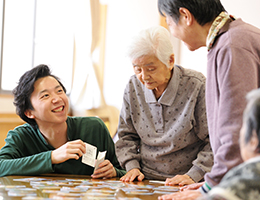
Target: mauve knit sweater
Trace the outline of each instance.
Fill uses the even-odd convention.
[[[260,79],[259,73],[260,63],[260,30],[244,22],[240,19],[229,21],[220,31],[218,37],[215,41],[212,48],[208,53],[206,92],[206,101],[208,125],[211,144],[214,156],[214,164],[211,171],[205,175],[205,180],[211,187],[219,183],[221,179],[229,169],[241,163],[242,159],[240,155],[239,142],[239,134],[242,123],[242,117],[244,109],[246,105],[246,94],[253,89],[258,88]]]

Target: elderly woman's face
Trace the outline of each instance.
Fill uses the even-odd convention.
[[[246,128],[246,124],[244,122],[240,131],[240,136],[239,140],[240,146],[240,150],[241,156],[244,161],[249,160],[249,159],[254,157],[259,156],[259,154],[257,150],[258,142],[258,138],[254,132],[249,142],[247,144],[245,141]]]
[[[152,90],[156,89],[157,90],[164,91],[167,86],[169,81],[171,77],[171,72],[173,65],[169,68],[156,57],[157,56],[151,55],[146,55],[144,56],[143,56],[133,60],[132,62],[134,70],[135,73],[137,77],[147,88]]]
[[[247,146],[245,143],[245,125],[244,123],[240,131],[240,136],[239,140],[240,146],[240,150],[241,156],[244,161],[248,159],[248,154],[247,156],[248,151]]]

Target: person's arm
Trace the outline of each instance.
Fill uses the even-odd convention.
[[[5,145],[0,151],[0,176],[15,175],[36,175],[45,173],[49,173],[53,172],[53,170],[51,160],[51,151],[47,151],[43,152],[33,155],[25,155],[23,150],[27,147],[24,146],[24,142],[21,142],[21,139],[18,133],[14,131],[9,131],[6,139],[5,140],[6,144]]]
[[[51,163],[50,155],[51,151],[47,151],[49,152],[44,152],[39,154],[21,158],[11,158],[11,156],[3,155],[0,156],[0,177],[10,175],[36,175],[53,172],[53,169]]]
[[[129,105],[125,97],[124,97],[123,101],[123,105],[121,110],[118,129],[118,135],[119,139],[116,143],[116,151],[117,157],[121,165],[126,171],[130,171],[132,169],[141,169],[139,162],[140,162],[140,153],[138,152],[140,143],[140,139],[132,123],[131,116],[129,108]]]
[[[205,173],[210,172],[211,169],[213,164],[213,155],[212,150],[210,144],[208,132],[207,117],[206,113],[205,92],[205,80],[204,80],[202,85],[201,86],[198,97],[197,96],[197,101],[194,113],[195,121],[194,128],[197,136],[201,141],[202,143],[200,152],[197,154],[197,158],[192,162],[193,166],[192,167],[186,174],[192,178],[195,182],[199,181],[204,177]]]

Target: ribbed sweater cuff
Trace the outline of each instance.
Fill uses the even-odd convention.
[[[199,189],[200,192],[204,195],[208,193],[211,189],[211,188],[207,183],[206,181]]]

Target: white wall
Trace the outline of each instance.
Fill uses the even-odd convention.
[[[127,81],[128,81],[130,75],[133,74],[131,64],[125,56],[125,50],[122,46],[126,46],[130,37],[142,29],[159,24],[159,14],[157,8],[157,0],[108,0],[107,37],[105,67],[105,83],[104,81],[105,96],[107,103],[120,109],[123,95],[123,90]],[[260,28],[260,15],[259,11],[260,5],[260,0],[247,0],[246,2],[243,0],[221,0],[226,9],[229,13],[241,18],[245,21],[254,25]],[[179,52],[174,52],[180,55],[180,58],[177,64],[183,65],[183,67],[195,69],[206,74],[206,55],[207,53],[206,48],[202,48],[193,52],[191,52],[182,44]],[[4,97],[5,98],[0,98],[0,112],[3,113],[15,112],[12,99]]]
[[[249,23],[260,28],[260,14],[259,10],[260,6],[260,1],[258,0],[246,0],[248,1],[242,0],[221,0],[226,10],[231,14],[238,18],[242,18],[244,21]]]
[[[120,110],[122,102],[123,97],[123,93],[130,76],[134,74],[131,62],[126,56],[126,50],[129,43],[129,40],[141,30],[156,25],[160,25],[160,16],[157,7],[157,0],[110,0],[112,1],[107,1],[108,5],[107,28],[105,66],[104,89],[104,93],[107,104],[114,106]]]
[[[0,97],[0,113],[15,113],[15,108],[13,104],[13,98],[9,97]]]
[[[112,105],[120,109],[124,89],[130,75],[133,74],[131,63],[125,56],[125,48],[131,35],[135,34],[140,30],[159,23],[159,15],[157,7],[157,0],[113,0],[108,2],[108,6],[107,43],[105,67],[106,68],[105,75],[105,84],[104,88],[105,92],[105,97],[107,104]],[[243,19],[245,21],[259,27],[260,29],[260,14],[258,10],[260,7],[260,0],[248,0],[245,4],[245,0],[222,0],[223,5],[229,13]],[[176,40],[177,45],[179,45],[179,52],[175,52],[176,56],[176,64],[182,65],[184,67],[194,69],[201,72],[206,76],[207,54],[207,49],[204,47],[192,52],[180,41]]]

